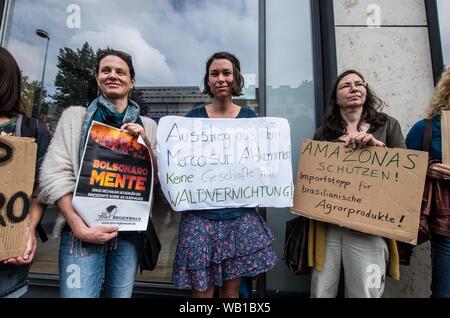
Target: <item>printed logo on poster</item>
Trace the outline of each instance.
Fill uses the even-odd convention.
[[[143,141],[119,129],[94,121],[89,131],[77,181],[76,189],[73,200],[73,206],[83,219],[90,226],[98,225],[119,227],[119,231],[140,231],[146,229],[152,200],[153,178],[154,178],[151,159],[148,149]]]

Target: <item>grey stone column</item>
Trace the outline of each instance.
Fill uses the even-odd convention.
[[[399,120],[405,137],[411,125],[423,117],[425,109],[433,92],[433,79],[430,49],[424,0],[371,0],[334,0],[334,8],[336,31],[337,60],[339,72],[349,69],[356,69],[364,75],[366,80],[376,93],[386,104],[383,111]],[[415,249],[410,266],[401,266],[401,279],[398,283],[388,277],[384,297],[429,297],[431,276],[430,253],[429,243]]]

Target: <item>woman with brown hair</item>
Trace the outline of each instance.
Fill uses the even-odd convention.
[[[43,123],[33,118],[26,117],[22,109],[20,97],[21,93],[21,75],[19,67],[13,56],[5,49],[0,47],[0,133],[20,137],[34,137],[38,145],[37,156],[36,175],[48,146],[50,138],[49,134]],[[29,270],[36,251],[37,245],[35,232],[43,215],[45,208],[43,204],[39,203],[36,196],[38,191],[38,180],[36,179],[31,203],[30,214],[30,221],[27,242],[22,256],[12,258],[5,260],[0,263],[0,298],[5,297],[19,297],[27,291]]]
[[[441,79],[437,85],[431,101],[427,109],[425,119],[415,123],[409,132],[406,139],[406,144],[409,149],[424,150],[422,146],[429,141],[424,140],[427,135],[426,131],[428,127],[430,133],[431,143],[429,149],[429,158],[430,158],[427,177],[441,184],[447,191],[442,192],[446,197],[440,203],[449,202],[450,198],[448,197],[450,185],[450,166],[442,163],[442,142],[441,119],[442,111],[446,110],[450,110],[450,68],[442,74]],[[448,204],[441,207],[434,206],[429,216],[422,220],[421,225],[425,234],[431,236],[432,262],[432,282],[431,287],[432,293],[431,297],[436,298],[450,298],[450,208]]]
[[[270,269],[277,263],[277,257],[271,245],[274,239],[270,230],[255,208],[225,208],[211,210],[191,211],[183,213],[179,233],[179,238],[172,277],[172,282],[179,288],[192,288],[194,297],[203,298],[213,298],[216,286],[221,298],[238,298],[241,279],[245,277],[253,277]],[[240,62],[234,55],[227,52],[220,52],[211,56],[207,62],[204,78],[205,92],[212,97],[212,102],[205,106],[194,109],[188,113],[186,117],[215,118],[252,118],[257,116],[253,110],[241,107],[233,102],[232,97],[241,95],[244,82],[240,67]]]
[[[308,264],[314,267],[312,276],[311,291],[311,297],[324,298],[336,297],[338,289],[341,266],[343,266],[345,277],[345,293],[348,298],[378,298],[382,296],[384,289],[385,276],[387,271],[394,279],[399,279],[399,260],[396,242],[379,237],[363,233],[328,223],[313,221],[310,225],[310,232],[308,244]],[[348,147],[355,149],[370,146],[398,148],[404,148],[404,141],[401,129],[397,120],[379,111],[382,104],[381,100],[375,96],[361,73],[354,70],[347,70],[337,77],[328,103],[328,107],[323,126],[317,130],[314,139],[319,141],[342,142]],[[374,283],[370,283],[372,275],[376,275]]]
[[[140,106],[130,99],[130,93],[135,83],[135,73],[131,56],[124,52],[111,49],[101,50],[97,59],[96,80],[101,94],[86,108],[73,106],[64,111],[59,121],[51,144],[42,166],[41,179],[42,187],[40,198],[48,204],[56,203],[60,211],[54,230],[55,235],[61,235],[59,251],[60,293],[61,298],[99,298],[104,284],[104,295],[109,298],[128,298],[132,295],[137,267],[144,264],[144,256],[142,246],[144,242],[143,234],[136,231],[119,232],[117,227],[109,226],[88,226],[72,205],[72,201],[81,160],[86,144],[89,129],[94,121],[106,124],[127,131],[132,135],[141,137],[147,146],[154,162],[154,150],[156,146],[156,124],[152,119],[140,116]]]

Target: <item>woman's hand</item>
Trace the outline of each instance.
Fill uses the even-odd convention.
[[[134,123],[126,123],[121,126],[121,131],[125,130],[131,134],[135,136],[141,136],[143,140],[149,151],[151,157],[152,157],[154,173],[156,176],[157,172],[157,161],[152,149],[152,146],[146,134],[144,129],[141,125]],[[156,179],[158,183],[158,179],[156,178]]]
[[[367,146],[372,146],[385,147],[384,143],[378,140],[371,134],[370,134],[363,132],[354,132],[347,134],[347,135],[345,139],[345,146],[350,148],[357,149],[363,148]]]
[[[118,228],[116,227],[97,226],[91,227],[85,226],[81,228],[71,228],[75,236],[82,241],[97,244],[103,244],[109,241],[114,238],[118,235]]]
[[[141,136],[146,142],[147,137],[145,133],[145,132],[144,128],[140,125],[136,123],[126,123],[122,125],[120,129],[121,131],[125,131],[125,130],[132,135],[137,136]]]
[[[10,258],[5,261],[4,260],[4,264],[23,265],[31,263],[34,257],[37,247],[37,243],[36,239],[35,230],[34,228],[30,228],[28,232],[26,247],[24,252],[22,256],[20,257]]]
[[[434,163],[429,166],[427,175],[432,178],[439,179],[450,180],[450,166],[448,165],[443,164],[439,163]]]

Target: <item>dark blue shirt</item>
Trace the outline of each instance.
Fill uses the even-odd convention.
[[[414,124],[414,125],[410,130],[406,138],[406,145],[408,149],[419,150],[423,150],[423,139],[424,139],[426,123],[424,119]],[[432,120],[432,141],[430,153],[430,159],[442,160],[441,127],[441,116],[435,116]]]
[[[190,212],[202,217],[212,220],[224,220],[233,219],[241,216],[248,212],[255,211],[255,208],[230,208],[226,209],[199,210],[190,211]],[[199,118],[209,118],[206,110],[205,106],[193,109],[188,113],[187,112],[186,117]],[[253,118],[257,117],[256,113],[252,110],[248,108],[242,108],[236,118]]]

